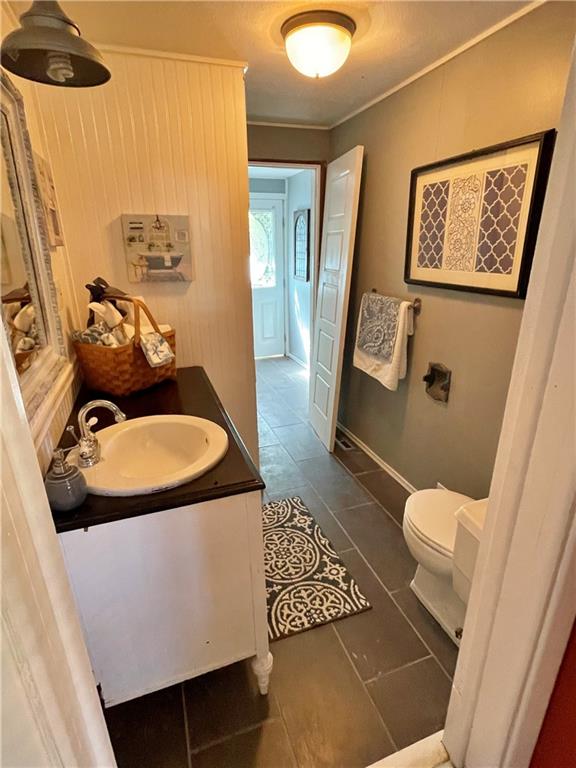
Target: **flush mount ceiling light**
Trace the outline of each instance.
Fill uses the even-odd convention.
[[[35,0],[29,10],[20,16],[21,27],[7,35],[1,45],[1,64],[9,71],[24,78],[46,84],[69,87],[89,87],[99,85],[108,81],[111,75],[97,49],[81,37],[79,28],[62,10],[57,2],[45,0]]]
[[[318,78],[327,76],[337,71],[345,62],[349,54],[353,35],[356,29],[356,24],[349,16],[333,11],[311,11],[294,15],[283,23],[281,30],[288,58],[296,70],[309,77]]]

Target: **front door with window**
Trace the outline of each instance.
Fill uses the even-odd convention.
[[[283,200],[251,197],[249,215],[250,255],[253,313],[254,345],[254,354],[256,358],[285,355],[284,284]]]

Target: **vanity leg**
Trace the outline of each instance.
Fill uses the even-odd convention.
[[[263,695],[267,695],[269,686],[269,680],[273,665],[273,656],[269,651],[266,655],[261,657],[257,656],[252,659],[252,668],[258,682],[259,691]]]

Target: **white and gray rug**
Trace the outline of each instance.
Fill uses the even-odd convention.
[[[275,640],[370,609],[370,604],[299,496],[270,502],[263,506],[264,551],[268,612],[268,624],[270,639]]]

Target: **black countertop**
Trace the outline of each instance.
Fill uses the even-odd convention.
[[[69,512],[52,512],[57,533],[83,528],[178,507],[264,489],[264,484],[232,422],[223,407],[203,368],[191,367],[178,369],[176,381],[166,381],[144,391],[125,397],[113,397],[82,387],[77,398],[68,422],[78,430],[77,415],[80,408],[89,401],[101,397],[112,400],[127,415],[128,419],[159,414],[181,414],[197,416],[215,422],[227,432],[229,443],[228,451],[222,461],[204,475],[192,481],[172,489],[155,493],[125,497],[101,496],[90,494],[79,508]],[[114,423],[112,413],[100,408],[97,413],[99,419],[98,430]],[[59,445],[66,448],[73,443],[71,436],[64,432]]]

